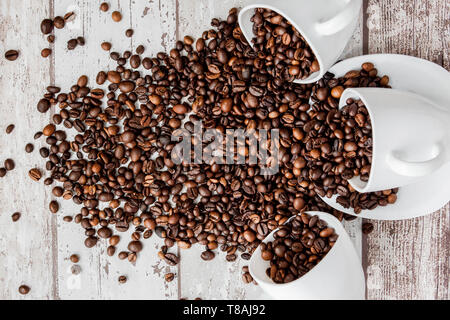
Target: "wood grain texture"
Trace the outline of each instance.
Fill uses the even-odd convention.
[[[15,48],[21,49],[21,57],[13,63],[0,57],[0,92],[2,96],[0,126],[2,133],[8,124],[15,123],[17,127],[10,136],[0,134],[0,164],[7,156],[16,159],[16,169],[0,181],[0,299],[137,299],[176,299],[180,298],[225,299],[250,299],[267,298],[257,286],[244,284],[241,279],[241,268],[247,261],[225,262],[225,254],[219,253],[214,261],[206,262],[200,259],[201,245],[179,252],[182,262],[176,267],[169,267],[156,256],[163,241],[155,236],[144,241],[144,249],[135,265],[106,255],[107,242],[101,240],[94,249],[85,249],[83,231],[77,224],[63,222],[62,217],[66,215],[75,216],[81,208],[69,201],[60,201],[61,208],[57,215],[51,215],[47,208],[52,199],[51,188],[32,182],[27,176],[27,170],[36,166],[42,169],[44,164],[37,151],[44,143],[36,140],[34,153],[26,154],[23,150],[26,143],[32,140],[33,133],[48,123],[55,110],[44,115],[37,113],[35,105],[48,84],[55,84],[67,92],[80,74],[87,74],[93,87],[97,72],[117,66],[99,46],[102,41],[111,41],[114,51],[134,50],[141,43],[147,48],[143,56],[152,56],[161,51],[167,51],[185,35],[199,37],[202,31],[210,28],[210,20],[215,17],[225,18],[230,7],[243,7],[248,0],[112,0],[107,14],[98,9],[100,1],[76,0],[36,0],[32,2],[12,0],[0,0],[0,52]],[[376,222],[374,232],[364,239],[361,234],[361,218],[344,224],[358,251],[365,253],[364,260],[367,267],[367,296],[371,299],[388,299],[411,298],[448,299],[449,249],[449,205],[435,214],[412,220],[397,222]],[[362,54],[365,42],[370,52],[397,52],[417,55],[439,63],[449,69],[449,2],[444,0],[407,2],[390,0],[366,1],[367,26],[363,24],[362,13],[359,25],[341,57],[345,58]],[[48,45],[38,26],[43,18],[65,14],[74,10],[77,18],[63,29],[55,31],[56,39],[51,57],[47,60],[40,57],[40,50]],[[69,256],[74,253],[79,254],[82,272],[78,275],[71,274]],[[67,51],[67,40],[78,36],[86,37],[86,46]],[[23,282],[33,288],[28,296],[19,296],[17,289]],[[126,249],[131,228],[129,232],[121,234],[122,240],[116,252]],[[115,10],[121,11],[123,18],[120,23],[113,23],[110,13]],[[175,281],[168,283],[163,280],[165,272],[175,272]],[[22,218],[16,223],[11,222],[11,214],[16,211],[22,212]],[[117,279],[122,274],[128,276],[128,283],[119,286]],[[124,32],[129,28],[135,29],[133,38],[126,38]],[[175,246],[171,251],[178,252]]]
[[[394,222],[374,222],[375,230],[364,239],[367,280],[367,298],[372,299],[449,299],[449,227],[450,227],[448,203],[444,208],[430,215],[416,219]],[[450,69],[449,60],[450,27],[448,18],[450,5],[448,1],[431,1],[369,0],[367,8],[368,53],[398,53],[412,55],[430,60]]]
[[[2,98],[0,104],[0,167],[6,158],[14,159],[16,168],[0,180],[0,299],[51,299],[56,297],[55,267],[53,263],[56,250],[55,224],[51,213],[45,209],[48,203],[48,196],[41,183],[34,182],[28,176],[28,170],[34,167],[41,167],[42,161],[37,151],[29,155],[23,149],[28,142],[33,142],[36,150],[41,146],[40,142],[32,140],[34,132],[40,130],[42,124],[48,121],[48,115],[36,113],[36,103],[45,88],[38,84],[50,82],[49,61],[37,60],[45,43],[41,36],[39,26],[41,17],[48,15],[50,10],[48,0],[37,0],[32,7],[26,1],[2,0],[0,4],[0,94]],[[5,50],[16,49],[20,51],[20,55],[16,61],[8,61],[3,57]],[[18,294],[18,287],[24,283],[32,289],[26,297]],[[4,130],[10,123],[15,124],[15,129],[10,135],[6,135]],[[17,211],[23,215],[16,223],[12,222],[11,214]]]

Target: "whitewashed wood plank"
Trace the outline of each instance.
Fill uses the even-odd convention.
[[[28,176],[28,170],[34,167],[43,168],[41,159],[38,151],[41,144],[33,139],[34,132],[40,130],[42,124],[48,121],[49,115],[38,113],[36,109],[37,102],[45,89],[44,83],[49,82],[50,76],[49,69],[50,61],[42,59],[39,52],[47,44],[40,32],[40,20],[51,13],[48,0],[36,0],[31,4],[25,1],[5,0],[0,2],[0,94],[2,98],[0,105],[0,167],[6,158],[13,158],[17,167],[0,180],[0,299],[52,299],[56,297],[56,283],[54,279],[56,272],[54,260],[56,254],[55,237],[55,221],[47,208],[48,198],[41,183],[34,182]],[[16,61],[7,61],[4,57],[4,52],[10,49],[19,49],[20,55]],[[32,289],[26,297],[18,293],[18,287],[24,283]],[[30,154],[25,153],[24,148],[29,141],[35,144],[35,151]],[[13,224],[11,214],[17,211],[22,213],[21,219]],[[6,135],[4,129],[11,123],[15,124],[15,129],[10,135]]]
[[[365,263],[367,267],[367,298],[372,299],[449,299],[449,228],[450,224],[448,203],[444,208],[430,215],[416,219],[394,222],[376,222],[374,231],[366,237],[367,255]],[[432,1],[369,0],[367,13],[368,43],[369,53],[399,53],[417,56],[433,61],[450,70],[448,47],[450,42],[448,18],[450,9],[449,2],[444,0]]]
[[[135,1],[123,0],[110,2],[110,10],[105,13],[99,10],[99,2],[63,0],[55,4],[55,14],[64,14],[68,7],[74,4],[77,17],[73,27],[62,33],[55,43],[55,74],[56,84],[67,90],[75,83],[79,75],[85,74],[89,77],[91,86],[95,85],[95,78],[98,71],[116,67],[116,63],[109,59],[109,54],[100,48],[101,42],[108,41],[112,43],[112,51],[122,52],[133,49],[142,42],[147,48],[146,54],[155,54],[163,49],[169,43],[175,43],[175,1]],[[170,270],[157,256],[157,247],[162,241],[155,236],[143,241],[144,247],[135,265],[118,259],[117,253],[126,249],[133,227],[126,234],[120,234],[122,239],[117,248],[115,257],[106,256],[107,241],[101,239],[94,249],[84,248],[84,231],[74,223],[66,223],[61,220],[64,215],[75,215],[81,208],[65,200],[59,214],[58,236],[59,242],[60,294],[61,298],[76,299],[86,298],[105,299],[178,299],[178,285],[176,279],[170,283],[164,282],[164,274]],[[73,253],[79,254],[82,271],[78,277],[70,273],[71,262],[67,258]],[[85,37],[87,44],[72,51],[66,49],[67,40],[81,35]],[[122,21],[118,23],[112,21],[111,14],[115,9],[122,13]],[[125,37],[125,30],[129,28],[133,28],[135,33],[132,39]],[[118,275],[127,275],[128,281],[124,284],[118,284]],[[166,33],[165,37],[161,38],[162,33]],[[172,272],[177,270],[173,267]]]

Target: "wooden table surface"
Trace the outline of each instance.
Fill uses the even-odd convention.
[[[225,18],[229,8],[245,6],[246,0],[111,0],[109,13],[99,11],[99,1],[75,0],[0,0],[0,161],[10,157],[16,161],[16,169],[0,180],[0,299],[177,299],[181,298],[226,299],[248,299],[264,297],[257,286],[244,284],[241,280],[241,267],[247,263],[241,260],[229,264],[220,253],[213,261],[205,262],[199,258],[201,246],[179,252],[182,261],[175,267],[169,267],[156,256],[162,241],[155,236],[146,240],[143,252],[135,265],[106,255],[106,244],[102,242],[93,249],[84,248],[82,231],[78,225],[64,222],[61,217],[78,213],[80,208],[68,201],[61,203],[61,211],[55,216],[47,209],[52,198],[51,189],[28,178],[27,171],[33,167],[43,168],[44,161],[39,156],[40,141],[33,141],[33,134],[49,122],[52,113],[41,114],[36,111],[36,105],[47,85],[54,84],[67,91],[81,74],[89,75],[92,83],[98,71],[114,66],[107,53],[100,49],[100,42],[111,41],[115,51],[134,49],[141,43],[146,47],[146,56],[168,50],[186,34],[199,38],[203,30],[210,28],[210,20],[214,17]],[[362,218],[344,224],[361,256],[367,280],[367,299],[449,299],[449,203],[443,209],[424,217],[402,221],[374,222],[374,231],[366,236],[361,233]],[[450,2],[445,0],[413,1],[391,0],[365,0],[360,17],[360,23],[342,58],[371,53],[402,53],[424,58],[450,69],[449,54],[450,32]],[[74,10],[77,18],[62,30],[55,30],[56,40],[52,47],[53,53],[49,59],[40,58],[40,51],[48,45],[40,30],[40,23],[43,18],[61,15]],[[70,52],[65,48],[69,39],[81,35],[86,38],[86,45]],[[81,274],[71,274],[69,256],[74,253],[80,256]],[[13,62],[7,61],[2,56],[9,49],[20,49],[20,58]],[[109,16],[113,10],[121,11],[124,19],[119,23],[114,23]],[[22,296],[17,292],[20,284],[26,284],[32,288],[28,295]],[[166,283],[163,276],[167,271],[177,274],[173,282]],[[35,152],[26,155],[24,148],[28,142],[35,143]],[[11,135],[4,134],[5,127],[12,122],[17,126]],[[17,211],[22,213],[21,219],[14,224],[10,215]],[[128,276],[127,284],[118,284],[117,277],[123,274]],[[125,38],[124,31],[132,27],[135,32],[133,38]]]

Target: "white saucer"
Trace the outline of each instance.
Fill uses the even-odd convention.
[[[450,110],[450,73],[438,65],[425,60],[409,56],[392,54],[376,54],[351,58],[338,63],[328,71],[340,77],[350,70],[359,70],[364,62],[373,62],[380,76],[387,75],[390,79],[390,84],[393,88],[417,93],[431,100],[444,109]],[[378,206],[375,210],[364,210],[355,215],[353,208],[346,209],[336,202],[337,194],[331,198],[321,197],[327,204],[341,212],[360,217],[379,220],[396,220],[407,219],[426,215],[443,207],[450,199],[450,163],[448,163],[428,177],[424,177],[420,182],[399,188],[397,203],[382,207]]]

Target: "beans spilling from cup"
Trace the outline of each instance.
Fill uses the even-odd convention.
[[[301,277],[318,264],[331,249],[338,238],[333,228],[328,227],[327,223],[317,217],[302,213],[280,227],[274,234],[274,241],[270,241],[266,243],[261,243],[261,256],[263,260],[270,261],[270,266],[266,271],[267,276],[271,278],[276,283],[288,283]]]
[[[338,193],[337,187],[348,183],[336,169],[343,161],[332,158],[335,147],[329,136],[332,128],[342,121],[337,111],[338,94],[344,87],[381,85],[382,81],[373,71],[362,70],[341,79],[335,79],[329,74],[315,85],[295,84],[286,75],[287,69],[281,72],[274,69],[270,59],[261,59],[245,40],[237,23],[237,10],[233,8],[225,21],[212,19],[213,29],[205,30],[197,41],[187,36],[167,53],[161,52],[152,57],[143,57],[144,48],[140,45],[135,52],[110,52],[110,58],[118,63],[115,68],[98,72],[95,81],[82,75],[67,93],[52,85],[37,104],[37,111],[44,113],[56,106],[52,121],[36,134],[36,138],[43,137],[48,145],[38,151],[46,161],[45,167],[49,174],[44,180],[45,185],[61,183],[53,188],[54,195],[81,205],[80,212],[73,217],[65,217],[64,221],[74,221],[84,229],[86,247],[105,245],[109,256],[115,255],[120,234],[134,228],[128,249],[118,253],[119,258],[135,262],[143,248],[142,240],[155,234],[165,242],[158,256],[169,265],[176,265],[180,258],[169,251],[174,245],[186,250],[196,243],[205,246],[200,258],[207,261],[214,258],[216,249],[226,252],[226,261],[235,261],[239,255],[248,260],[252,252],[269,233],[285,223],[290,217],[308,210],[330,212],[342,221],[345,215],[326,205],[318,196]],[[227,129],[278,129],[280,136],[279,171],[272,175],[263,175],[259,164],[252,164],[247,160],[242,164],[203,163],[199,164],[175,163],[171,156],[176,143],[171,139],[173,132],[182,128],[192,133],[196,121],[202,122],[204,129],[213,128],[223,132]],[[314,58],[304,52],[307,48],[294,33],[292,41],[304,51],[299,63],[292,61],[288,65],[300,66],[302,77],[313,69]],[[54,213],[58,213],[59,205],[56,201],[48,208]],[[75,138],[67,138],[66,130],[76,131]],[[246,156],[251,152],[244,147],[239,150]],[[205,146],[210,142],[204,137],[199,143]],[[340,140],[353,140],[343,134]],[[335,181],[326,180],[329,172]],[[332,245],[328,236],[325,248]],[[110,50],[110,44],[102,49]]]
[[[319,71],[319,63],[310,47],[304,38],[286,18],[274,11],[266,8],[257,8],[251,19],[253,23],[253,29],[254,37],[252,41],[256,52],[258,53],[258,63],[263,63],[269,74],[273,77],[288,81],[292,81],[296,79],[303,79],[307,78],[313,73]]]

